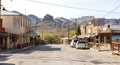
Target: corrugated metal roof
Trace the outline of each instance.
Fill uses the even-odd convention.
[[[2,10],[1,13],[1,15],[20,15],[20,14],[9,11],[6,11]]]
[[[113,30],[120,30],[120,25],[110,25],[110,29]]]

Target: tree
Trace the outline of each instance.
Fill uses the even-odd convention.
[[[69,37],[74,37],[72,36],[76,35],[76,29],[72,29],[74,30],[71,30],[69,35],[71,36]]]
[[[76,35],[81,35],[80,25],[79,24],[76,31]]]
[[[46,42],[51,44],[57,42],[57,41],[59,38],[59,36],[57,35],[51,34],[48,34],[44,35],[44,40],[45,38]]]

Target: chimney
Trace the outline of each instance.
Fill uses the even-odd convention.
[[[108,29],[110,29],[110,25],[108,23]]]

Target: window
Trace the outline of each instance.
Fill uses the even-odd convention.
[[[92,30],[90,29],[88,29],[88,33],[92,33]]]
[[[16,16],[15,18],[14,16],[13,23],[14,28],[19,29],[20,29],[21,21],[20,17],[18,16]]]

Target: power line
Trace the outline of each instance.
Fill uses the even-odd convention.
[[[115,10],[120,7],[120,5],[119,5],[113,9],[103,16],[103,18],[111,13]]]
[[[85,10],[93,11],[100,12],[106,12],[104,13],[109,12],[109,11],[96,10],[92,9],[82,8],[70,6],[63,5],[51,3],[43,2],[32,0],[27,0],[29,1],[38,3],[50,5],[55,6],[63,7],[76,9]],[[110,12],[116,14],[120,14],[119,12]]]

